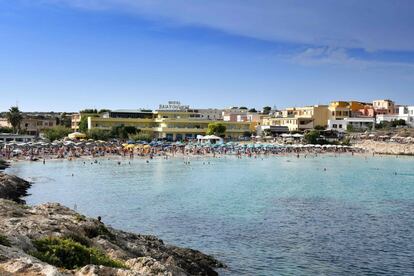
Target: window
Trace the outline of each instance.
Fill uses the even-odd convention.
[[[339,124],[339,128],[342,129],[342,124]]]
[[[337,128],[337,124],[333,124],[333,128]]]

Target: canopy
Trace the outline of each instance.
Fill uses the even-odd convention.
[[[198,139],[202,140],[222,140],[222,138],[214,135],[207,135],[201,138]]]
[[[73,132],[75,133],[71,133],[67,136],[71,139],[75,139],[86,138],[86,135],[82,133],[78,132]]]

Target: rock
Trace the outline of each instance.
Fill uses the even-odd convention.
[[[15,176],[9,175],[2,173],[0,173],[0,198],[9,199],[19,203],[24,203],[24,201],[20,198],[28,195],[27,192],[31,185],[29,182]]]
[[[37,259],[27,254],[23,251],[17,248],[13,248],[7,247],[0,245],[0,275],[35,275],[60,276],[69,275],[71,274],[62,273],[55,267],[40,261]]]
[[[7,161],[0,159],[0,171],[3,170],[4,170],[9,167],[9,163]]]
[[[57,203],[49,203],[32,207],[16,203],[10,200],[0,199],[0,235],[5,236],[12,247],[1,246],[0,257],[0,275],[7,273],[26,275],[117,275],[121,276],[138,275],[175,275],[179,276],[186,275],[218,275],[214,268],[224,267],[224,265],[212,257],[195,250],[166,245],[163,241],[154,236],[134,234],[114,229],[105,225],[96,219],[88,218],[79,214],[72,210]],[[51,266],[27,254],[36,250],[32,241],[43,237],[54,237],[69,238],[86,246],[97,248],[111,258],[121,261],[126,265],[127,269],[113,268],[94,265],[88,265],[80,269],[71,271]]]

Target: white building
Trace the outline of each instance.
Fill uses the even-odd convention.
[[[376,117],[376,123],[378,124],[385,121],[389,122],[397,120],[404,120],[408,126],[413,127],[414,127],[414,106],[399,106],[398,111],[398,113],[394,114],[378,114]]]
[[[206,109],[199,109],[193,110],[200,114],[200,118],[202,119],[211,120],[222,120],[223,118],[223,109],[217,109],[210,108]]]
[[[328,120],[328,130],[335,130],[340,132],[344,132],[348,130],[348,125],[352,126],[352,129],[357,130],[367,130],[372,129],[375,123],[375,118],[367,117],[348,117],[341,120]]]

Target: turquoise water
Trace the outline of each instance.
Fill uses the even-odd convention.
[[[182,158],[152,160],[147,164],[145,160],[123,160],[121,166],[114,160],[100,160],[100,164],[80,161],[50,161],[44,165],[40,163],[17,163],[8,171],[25,178],[31,178],[35,183],[30,191],[32,195],[26,200],[31,204],[56,201],[90,216],[101,216],[105,223],[124,230],[157,235],[168,243],[194,248],[213,255],[227,264],[229,268],[219,273],[225,275],[414,275],[414,158],[379,157],[321,156],[314,158],[278,157],[237,159],[232,157],[210,159],[206,158],[192,159],[190,165],[185,165]]]

